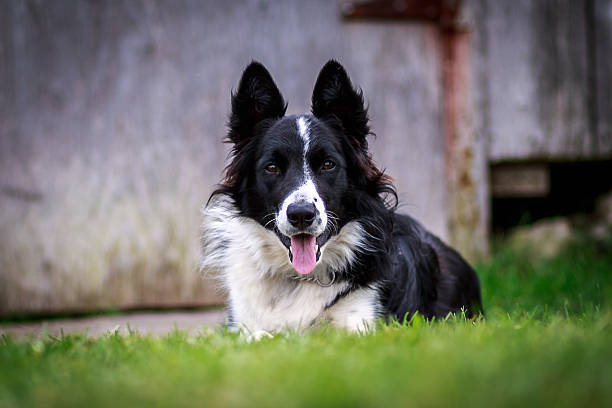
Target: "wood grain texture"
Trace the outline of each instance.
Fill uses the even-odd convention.
[[[442,31],[444,75],[444,122],[446,177],[448,196],[447,205],[450,240],[458,251],[469,260],[475,260],[488,252],[485,212],[479,207],[482,203],[479,199],[480,189],[479,185],[483,183],[483,170],[486,166],[485,157],[479,153],[480,143],[475,122],[474,77],[472,52],[474,46],[470,31]]]
[[[242,69],[254,58],[266,64],[289,103],[288,113],[306,112],[317,72],[330,57],[340,60],[367,97],[375,136],[370,142],[375,160],[393,176],[400,195],[400,210],[416,217],[435,233],[451,241],[486,240],[489,191],[487,166],[488,162],[612,158],[612,0],[553,0],[503,2],[491,0],[465,0],[458,20],[470,33],[470,71],[465,108],[473,100],[473,110],[462,117],[468,125],[460,133],[470,160],[457,161],[453,170],[470,176],[470,189],[460,202],[473,204],[467,213],[474,233],[453,237],[449,230],[454,192],[448,188],[446,157],[443,131],[444,91],[439,27],[430,22],[367,20],[343,21],[338,3],[325,0],[301,1],[240,0],[230,1],[80,1],[44,2],[9,0],[0,3],[0,313],[217,303],[223,298],[197,273],[200,208],[221,176],[229,147],[222,144],[232,88],[236,86]]]
[[[595,119],[597,122],[595,129],[598,146],[598,152],[601,157],[612,159],[612,0],[593,0],[594,36],[595,45],[593,62],[595,66],[591,74],[595,77],[594,86],[594,97],[596,100],[596,108]]]
[[[372,127],[377,137],[370,142],[376,161],[394,177],[402,200],[401,210],[412,214],[443,238],[447,238],[438,51],[434,29],[417,23],[343,22],[335,1],[282,1],[250,0],[226,2],[208,1],[27,2],[18,0],[1,2],[0,73],[0,207],[0,314],[64,310],[217,303],[221,300],[210,281],[203,281],[197,271],[198,256],[199,208],[220,178],[229,147],[222,144],[232,88],[236,85],[242,70],[251,59],[261,60],[270,70],[289,103],[289,114],[308,110],[310,95],[318,70],[330,58],[338,58],[364,92],[371,108]]]
[[[486,61],[489,87],[490,119],[490,157],[493,161],[534,158],[551,159],[574,158],[588,158],[598,153],[589,134],[587,44],[585,28],[585,7],[582,1],[523,1],[512,2],[487,1],[487,18],[479,24],[486,24],[488,57]]]

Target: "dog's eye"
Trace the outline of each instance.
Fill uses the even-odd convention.
[[[279,168],[276,164],[272,163],[268,163],[270,164],[266,165],[265,170],[270,173],[277,173],[281,170]]]
[[[328,159],[324,161],[321,167],[321,169],[327,171],[332,169],[335,168],[336,165],[332,160]]]

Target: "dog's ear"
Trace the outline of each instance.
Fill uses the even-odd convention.
[[[270,74],[264,66],[258,62],[253,61],[244,69],[237,91],[233,93],[231,102],[232,108],[229,123],[229,129],[228,140],[236,145],[240,145],[252,137],[254,127],[263,120],[273,118],[279,118],[284,116],[287,106],[282,96]]]
[[[361,90],[354,88],[343,66],[335,60],[330,60],[324,65],[319,74],[312,95],[312,113],[319,118],[334,117],[339,120],[346,134],[359,149],[367,150],[367,143],[366,138],[369,133],[368,118]]]

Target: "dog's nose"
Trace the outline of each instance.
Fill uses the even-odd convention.
[[[315,219],[316,213],[316,209],[313,203],[294,203],[289,205],[287,209],[287,215],[288,219],[292,226],[298,228],[303,229],[311,225]]]

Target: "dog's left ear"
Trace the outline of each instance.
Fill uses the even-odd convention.
[[[269,71],[259,62],[253,61],[244,69],[237,91],[232,94],[232,109],[229,122],[229,129],[228,140],[239,147],[253,136],[255,126],[265,119],[278,118],[284,116],[287,106]]]
[[[324,65],[319,74],[312,95],[312,112],[317,118],[333,117],[337,118],[354,145],[361,150],[367,150],[367,142],[366,138],[369,133],[368,118],[361,90],[354,88],[343,66],[335,60],[330,60]]]

